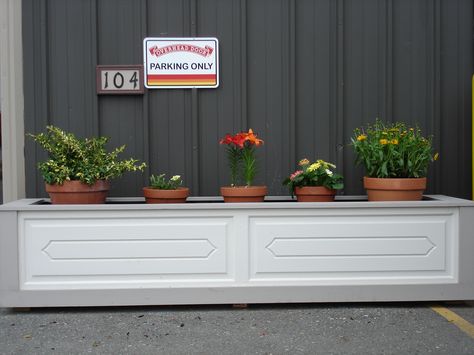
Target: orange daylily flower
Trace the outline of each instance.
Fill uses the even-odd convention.
[[[221,139],[219,143],[222,144],[229,144],[233,142],[232,138],[233,138],[230,134],[226,134],[224,138]]]
[[[245,147],[244,146],[245,140],[246,142],[247,137],[245,132],[241,132],[234,135],[233,139],[233,143],[241,148]]]
[[[256,135],[254,133],[252,129],[249,129],[248,133],[246,133],[246,139],[244,140],[251,142],[249,143],[258,146],[264,143],[264,141],[260,139],[258,139]]]
[[[221,139],[219,143],[221,144],[230,145],[232,144],[241,149],[244,148],[245,142],[248,141],[250,145],[261,146],[264,142],[264,141],[258,138],[256,134],[254,134],[253,130],[251,129],[250,128],[248,132],[243,132],[237,133],[234,135],[226,134],[224,138]]]

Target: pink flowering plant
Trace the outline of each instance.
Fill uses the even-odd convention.
[[[338,174],[333,171],[336,167],[334,164],[320,160],[316,160],[313,164],[307,158],[300,160],[298,169],[282,182],[283,184],[288,186],[291,194],[293,196],[296,187],[315,186],[323,186],[333,190],[343,189],[344,185],[342,175]]]

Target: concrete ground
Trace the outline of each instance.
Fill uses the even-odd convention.
[[[9,309],[0,309],[0,354],[79,354],[89,353],[102,354],[470,354],[474,354],[474,333],[469,334],[462,331],[454,320],[448,321],[431,309],[432,303],[385,303],[381,304],[308,304],[252,305],[242,309],[234,308],[230,305],[208,306],[143,307],[35,309],[25,312]],[[474,323],[474,303],[440,304],[454,312],[465,320],[468,328]]]

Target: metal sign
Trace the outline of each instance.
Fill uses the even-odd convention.
[[[96,68],[97,92],[99,94],[144,94],[143,79],[143,65],[98,65]]]
[[[150,88],[215,88],[219,86],[218,50],[218,42],[217,38],[144,38],[144,67],[145,75],[144,79],[145,87]]]

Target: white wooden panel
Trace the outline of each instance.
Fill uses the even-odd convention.
[[[408,238],[402,237],[396,238],[384,237],[360,238],[356,237],[346,238],[337,237],[331,238],[282,238],[276,237],[272,241],[266,248],[273,254],[275,258],[291,257],[296,258],[300,257],[349,256],[421,256],[427,256],[435,247],[428,237],[416,237]]]
[[[445,281],[447,277],[456,278],[456,269],[452,262],[452,252],[456,242],[457,235],[452,221],[453,214],[430,216],[385,216],[293,217],[270,218],[266,217],[253,217],[250,222],[251,266],[251,279],[258,280],[273,278],[288,279],[323,278],[332,279],[353,277],[354,279],[368,277],[395,276],[408,279],[418,276],[433,280],[437,275]]]
[[[100,280],[105,284],[115,281],[136,283],[141,280],[149,282],[194,279],[230,279],[232,271],[229,267],[229,232],[230,218],[208,218],[204,219],[188,218],[121,218],[89,219],[85,218],[67,219],[44,219],[26,218],[23,222],[20,240],[20,257],[22,268],[23,288],[29,289],[40,288],[45,284],[62,283],[70,285],[75,283],[87,286],[88,282]]]
[[[75,260],[98,259],[106,260],[113,259],[179,259],[190,258],[194,260],[199,259],[208,259],[213,252],[218,249],[207,239],[176,239],[146,240],[127,239],[125,240],[83,240],[65,241],[51,240],[42,251],[48,255],[51,260]]]

